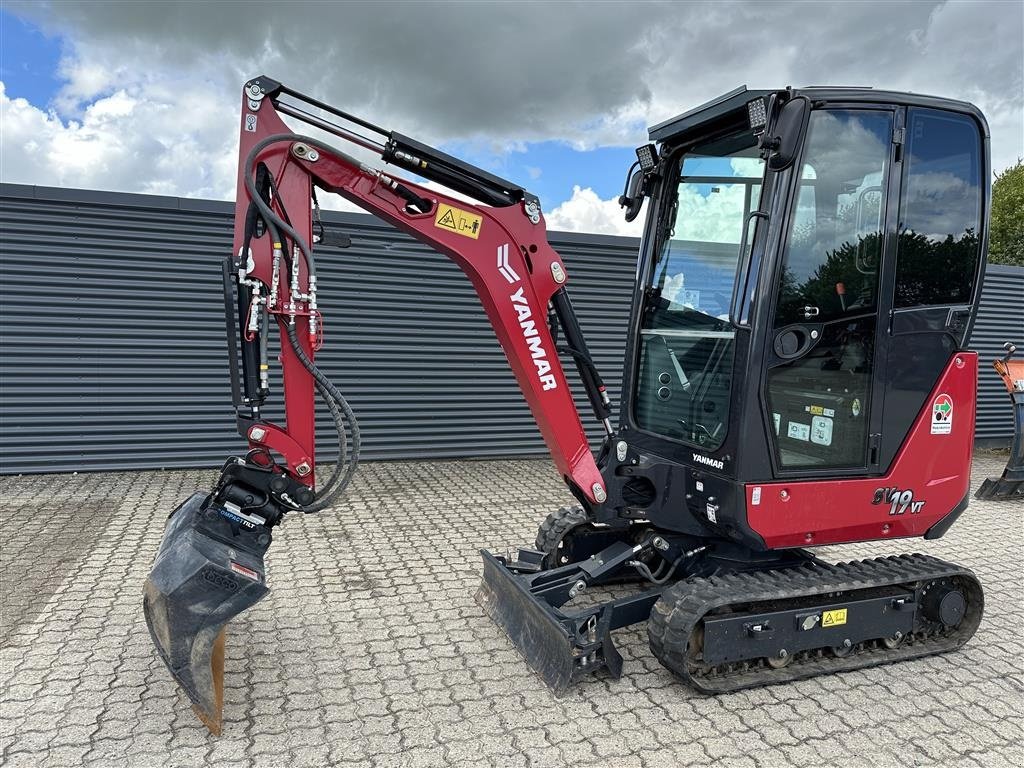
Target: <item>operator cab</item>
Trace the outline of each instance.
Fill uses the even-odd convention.
[[[638,150],[638,169],[621,201],[634,216],[644,196],[649,204],[640,257],[617,440],[629,446],[604,475],[622,487],[624,503],[659,525],[694,532],[710,524],[735,539],[756,547],[759,537],[745,525],[743,484],[780,480],[870,476],[886,474],[952,355],[964,346],[981,284],[988,176],[988,132],[983,116],[973,105],[944,99],[864,89],[824,88],[757,92],[742,88],[649,130],[653,144]]]

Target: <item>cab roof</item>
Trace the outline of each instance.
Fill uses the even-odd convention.
[[[987,122],[978,108],[968,102],[927,95],[875,89],[870,87],[812,86],[793,90],[794,94],[807,96],[813,101],[840,102],[857,102],[879,104],[893,104],[941,109],[965,113],[975,117],[982,126],[984,137],[989,138]],[[759,89],[749,89],[743,85],[697,107],[653,126],[649,128],[650,140],[656,142],[676,141],[695,129],[728,117],[734,112],[745,112],[747,103],[757,98],[765,98],[778,91]]]

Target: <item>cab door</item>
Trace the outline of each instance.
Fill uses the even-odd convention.
[[[889,301],[881,302],[881,266],[890,237],[886,223],[890,199],[889,191],[897,111],[890,108],[833,108],[813,110],[810,116],[797,187],[777,270],[774,303],[768,330],[768,365],[763,379],[762,402],[770,430],[776,475],[861,474],[878,461],[872,425],[881,419],[881,400],[875,383],[884,367],[886,346],[882,340]]]
[[[878,465],[883,472],[891,466],[919,412],[936,404],[928,398],[953,355],[966,346],[971,319],[977,307],[984,254],[984,202],[987,198],[988,178],[983,125],[972,114],[919,107],[907,108],[905,142],[894,264],[889,270],[892,288],[882,290],[893,297],[886,344],[888,362],[881,388],[885,399]]]

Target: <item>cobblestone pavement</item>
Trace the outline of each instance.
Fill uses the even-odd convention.
[[[531,541],[536,525],[548,511],[570,501],[547,461],[507,461],[364,465],[347,501],[331,513],[289,519],[267,556],[271,595],[229,626],[224,735],[214,739],[198,722],[151,647],[141,610],[141,588],[160,540],[164,517],[182,498],[214,481],[211,471],[2,478],[2,622],[0,643],[0,763],[9,766],[316,766],[329,764],[387,766],[670,766],[717,763],[730,766],[1021,765],[1024,699],[1024,600],[1021,581],[1022,503],[976,502],[944,539],[833,548],[826,554],[836,560],[917,549],[975,568],[986,588],[986,616],[968,647],[954,654],[713,698],[699,695],[679,684],[649,654],[643,625],[615,633],[626,663],[622,680],[590,679],[559,700],[548,692],[472,600],[480,575],[479,547],[503,549]],[[975,462],[974,484],[1001,471],[1005,459],[984,455]]]

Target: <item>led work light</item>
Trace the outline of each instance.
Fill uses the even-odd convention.
[[[636,155],[642,171],[646,173],[654,169],[658,162],[658,157],[657,150],[654,144],[648,144],[636,148]]]
[[[767,111],[765,102],[763,98],[757,98],[747,103],[749,125],[751,129],[758,130],[764,128],[767,122]]]

